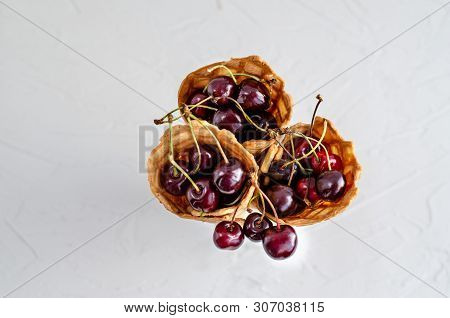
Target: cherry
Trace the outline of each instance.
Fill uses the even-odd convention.
[[[182,173],[169,162],[165,165],[161,171],[160,176],[161,184],[167,192],[175,196],[179,196],[184,194],[188,186],[188,181],[186,177]],[[187,161],[177,160],[178,165],[186,172],[189,172]]]
[[[241,112],[232,107],[223,107],[216,111],[212,119],[212,124],[216,126],[221,129],[225,129],[231,132],[236,135],[241,133],[245,123],[245,119]]]
[[[314,177],[307,177],[305,178],[299,179],[296,185],[295,190],[296,194],[302,199],[306,198],[312,203],[314,203],[320,199],[316,191],[316,182]]]
[[[228,164],[224,161],[220,162],[216,167],[213,172],[213,176],[212,176],[214,184],[219,191],[223,194],[229,194],[229,195],[237,193],[242,187],[245,181],[246,177],[243,164],[238,159],[234,158],[230,158]]]
[[[247,114],[253,122],[255,124],[262,129],[266,130],[269,129],[277,128],[278,125],[275,119],[271,113],[264,111],[248,111]],[[268,134],[258,129],[252,124],[249,122],[245,122],[242,132],[237,138],[242,142],[249,140],[258,139],[268,139]]]
[[[213,97],[212,101],[218,105],[223,106],[229,103],[228,97],[234,97],[236,89],[237,89],[236,85],[231,77],[225,76],[221,76],[211,80],[207,86],[207,91],[208,95]]]
[[[206,212],[210,212],[216,210],[218,206],[219,202],[219,194],[212,183],[210,179],[206,178],[201,178],[195,181],[195,183],[200,191],[196,191],[192,184],[188,188],[186,193],[186,197],[188,201],[195,210]]]
[[[325,171],[329,170],[328,167],[327,157],[325,151],[322,150],[317,152],[317,155],[318,159],[313,155],[310,160],[311,166],[313,168],[314,172],[318,174]],[[331,170],[343,171],[343,166],[341,158],[337,155],[333,154],[329,154],[329,159]]]
[[[266,193],[270,201],[271,201],[280,217],[286,217],[301,211],[307,206],[303,201],[297,199],[294,192],[292,188],[284,185],[277,184],[272,186],[268,189]]]
[[[220,198],[220,204],[226,207],[233,206],[239,203],[243,196],[245,195],[246,191],[245,184],[241,190],[241,191],[234,193],[236,194],[228,195],[221,195]]]
[[[267,173],[267,174],[272,180],[283,183],[287,184],[291,176],[291,173],[293,173],[293,180],[296,176],[298,171],[298,167],[296,163],[285,166],[284,165],[289,161],[282,159],[278,160],[276,160],[272,162]]]
[[[262,241],[264,249],[268,255],[272,258],[276,260],[280,260],[285,259],[289,257],[295,252],[297,245],[297,236],[294,228],[288,225],[280,225],[279,228],[275,227],[269,228],[264,232]]]
[[[200,107],[196,107],[191,110],[192,114],[197,117],[203,119],[208,120],[212,117],[213,111],[213,110],[205,108]],[[208,97],[209,96],[200,91],[197,91],[192,94],[189,98],[186,103],[188,105],[194,105],[200,102]],[[209,100],[205,102],[200,105],[211,106],[211,104]]]
[[[345,176],[339,171],[331,171],[325,171],[320,174],[317,178],[316,183],[316,190],[318,195],[323,199],[329,201],[335,201],[344,195],[346,184]]]
[[[254,213],[249,214],[246,219],[244,225],[244,233],[246,237],[253,241],[261,241],[262,239],[262,235],[265,230],[273,226],[269,219],[265,217],[261,220],[261,214],[259,213],[254,212]]]
[[[270,95],[268,90],[264,84],[256,80],[251,78],[247,78],[240,83],[238,96],[237,97],[237,102],[242,105],[243,108],[247,110],[266,110],[270,108]]]
[[[213,240],[216,246],[221,249],[234,250],[240,247],[244,240],[244,236],[242,228],[238,223],[231,221],[222,221],[216,225],[213,235]]]
[[[206,173],[211,172],[214,168],[218,160],[218,153],[216,149],[210,146],[206,145],[199,145],[201,158],[200,159],[199,173]],[[197,166],[199,159],[199,153],[196,147],[192,147],[189,152],[189,161],[193,170]]]

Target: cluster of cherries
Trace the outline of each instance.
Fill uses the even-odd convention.
[[[263,214],[252,212],[247,216],[243,228],[235,220],[236,210],[231,221],[223,221],[217,224],[212,237],[217,248],[233,250],[241,246],[246,235],[251,241],[261,241],[267,254],[275,259],[285,259],[295,252],[297,245],[297,235],[291,226],[280,223],[279,217],[285,217],[301,213],[307,206],[312,205],[319,200],[335,201],[342,197],[345,191],[346,181],[342,172],[343,168],[342,161],[338,155],[331,153],[329,147],[318,138],[311,135],[316,110],[321,101],[320,96],[312,120],[309,135],[289,136],[291,144],[280,145],[284,150],[283,157],[272,162],[267,173],[261,176],[261,188],[256,184],[257,193],[262,199],[262,203],[270,206],[276,221],[276,226]],[[177,196],[185,195],[193,209],[203,212],[210,212],[222,207],[237,205],[245,191],[249,173],[238,158],[228,158],[219,145],[222,157],[212,145],[199,145],[188,150],[177,159],[165,165],[160,173],[161,184],[168,193]],[[235,76],[218,76],[211,80],[204,90],[195,92],[187,99],[185,109],[191,118],[205,120],[221,129],[230,130],[240,142],[255,139],[266,139],[270,137],[269,132],[278,127],[276,121],[268,111],[271,106],[270,92],[262,81],[249,76],[237,84]]]
[[[179,157],[185,159],[177,159],[176,162],[180,168],[184,169],[185,175],[169,161],[160,172],[161,184],[166,191],[171,194],[177,196],[185,195],[187,200],[194,209],[203,212],[210,212],[218,209],[222,207],[231,206],[238,202],[243,192],[248,174],[245,170],[242,162],[238,159],[233,157],[220,160],[220,154],[214,146],[206,145],[199,145],[199,149],[193,147],[185,153],[180,154]]]
[[[271,100],[269,91],[265,84],[259,80],[251,77],[246,78],[238,85],[233,77],[227,76],[220,76],[211,80],[203,91],[201,90],[194,92],[185,103],[189,105],[194,105],[208,99],[200,105],[209,106],[216,109],[197,107],[191,110],[192,114],[198,118],[205,120],[221,129],[225,129],[233,133],[240,142],[242,142],[253,139],[267,139],[268,135],[264,131],[278,127],[276,120],[268,110],[271,106]],[[256,128],[256,124],[260,129]]]
[[[300,213],[308,206],[313,206],[318,200],[331,201],[337,201],[345,194],[346,180],[342,172],[343,168],[342,160],[338,155],[331,153],[329,147],[324,142],[317,146],[317,138],[310,139],[306,136],[294,138],[293,142],[284,146],[285,149],[293,148],[292,152],[284,151],[281,158],[272,162],[266,174],[262,176],[262,184],[269,198],[275,206],[280,217],[286,217]],[[292,158],[303,158],[292,164]],[[308,156],[304,156],[310,153],[312,153]]]

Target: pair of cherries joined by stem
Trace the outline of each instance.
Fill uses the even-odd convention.
[[[216,246],[221,249],[234,250],[238,248],[243,244],[245,236],[253,242],[257,242],[261,241],[265,251],[272,259],[281,260],[290,257],[295,251],[297,247],[297,236],[295,230],[290,226],[277,224],[275,227],[270,220],[259,213],[253,212],[248,215],[244,223],[243,229],[240,224],[234,221],[222,221],[216,225],[213,236],[213,240]]]

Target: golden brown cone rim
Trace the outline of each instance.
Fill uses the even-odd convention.
[[[319,201],[312,207],[308,207],[299,214],[283,218],[280,218],[280,223],[296,226],[302,226],[314,224],[331,218],[343,212],[350,204],[357,195],[358,189],[356,184],[360,176],[361,170],[361,166],[358,162],[354,152],[353,142],[345,141],[331,121],[321,117],[316,117],[313,129],[313,135],[319,137],[322,135],[325,119],[328,123],[327,131],[324,140],[330,147],[331,152],[341,157],[344,169],[343,172],[347,182],[347,186],[345,194],[339,201],[333,202]],[[263,173],[267,172],[271,162],[275,159],[279,159],[283,153],[283,149],[277,144],[273,144],[267,152],[259,170]],[[292,131],[305,133],[309,130],[310,124],[298,123],[291,127]],[[270,210],[267,210],[267,216],[273,220],[275,220]],[[285,138],[290,138],[286,135]],[[261,210],[259,206],[256,207]]]
[[[270,90],[271,93],[272,107],[268,110],[275,118],[280,128],[288,125],[292,114],[292,97],[284,91],[284,82],[282,78],[276,74],[268,64],[260,57],[256,55],[246,57],[240,58],[233,58],[228,61],[219,62],[204,66],[188,74],[181,84],[178,93],[178,104],[180,108],[188,99],[191,94],[196,91],[201,90],[208,84],[210,80],[218,76],[230,75],[225,69],[220,68],[208,73],[208,69],[218,65],[224,65],[230,69],[233,73],[247,73],[258,77],[267,81],[275,80]],[[238,83],[247,77],[239,76],[237,79]]]
[[[160,183],[160,171],[165,164],[169,162],[168,158],[169,150],[169,130],[166,130],[159,143],[152,151],[147,161],[148,179],[151,190],[157,199],[163,204],[166,209],[180,217],[185,218],[216,223],[223,220],[231,220],[233,214],[237,208],[236,221],[242,224],[247,213],[246,209],[254,191],[254,186],[250,184],[247,191],[241,199],[239,203],[234,206],[219,209],[215,211],[201,214],[199,211],[194,211],[184,196],[174,196],[166,192],[162,187]],[[232,133],[226,130],[220,130],[216,127],[203,122],[216,136],[228,156],[239,158],[248,172],[253,171],[250,177],[251,182],[255,181],[258,168],[253,156],[238,142]],[[188,125],[177,125],[173,127],[173,139],[175,158],[178,159],[180,154],[184,153],[195,145]],[[204,127],[193,121],[193,128],[198,140],[199,144],[207,144],[216,147],[216,144],[213,138]]]

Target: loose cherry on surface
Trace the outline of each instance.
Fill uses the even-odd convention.
[[[237,102],[246,110],[266,110],[270,108],[270,95],[268,90],[264,84],[256,80],[251,78],[247,78],[242,81],[239,86],[239,90],[237,98]]]
[[[267,196],[274,206],[280,217],[286,217],[292,215],[301,211],[307,206],[302,200],[298,200],[295,194],[293,189],[285,185],[275,184],[270,187],[266,192]]]
[[[197,117],[201,119],[209,120],[212,116],[213,112],[213,110],[201,107],[196,107],[191,110],[192,114]],[[188,105],[194,105],[204,100],[209,96],[200,91],[197,91],[192,94],[188,99],[186,103]],[[211,106],[211,104],[209,100],[205,102],[200,105]]]
[[[323,199],[329,201],[335,201],[342,197],[345,191],[346,183],[345,176],[339,171],[335,171],[324,171],[317,177],[316,182],[316,190],[318,195]]]
[[[262,241],[264,249],[268,255],[272,258],[276,260],[280,260],[285,259],[289,257],[295,252],[297,245],[297,236],[294,228],[288,225],[280,225],[279,228],[275,226],[266,230],[263,235],[263,239]]]
[[[178,196],[183,195],[188,187],[189,183],[186,177],[179,171],[170,163],[165,164],[161,171],[160,176],[161,184],[166,191],[173,195]],[[178,165],[183,168],[184,172],[189,172],[188,165],[186,161],[177,160]]]
[[[247,114],[253,122],[255,124],[262,129],[266,130],[269,129],[273,129],[279,127],[275,119],[271,113],[264,111],[248,111]],[[236,136],[240,142],[243,142],[249,140],[268,139],[268,134],[258,129],[252,124],[249,122],[245,122],[242,131],[242,133]]]
[[[234,134],[237,135],[241,133],[244,127],[245,122],[245,118],[240,111],[233,107],[222,107],[216,111],[213,116],[212,120],[212,124],[216,126],[221,129],[225,129],[228,130]]]
[[[241,226],[237,222],[229,221],[222,221],[216,225],[213,235],[213,240],[216,246],[221,249],[232,250],[239,248],[242,244],[244,240],[244,234]]]
[[[199,159],[199,153],[196,147],[191,148],[189,152],[189,161],[192,169],[196,169],[198,162],[200,159],[199,173],[208,173],[212,171],[216,165],[218,160],[218,152],[214,147],[206,145],[199,145],[200,150],[201,158]]]
[[[229,162],[227,163],[224,161],[220,162],[216,167],[213,172],[213,176],[212,176],[214,184],[220,193],[231,195],[237,193],[242,187],[244,183],[246,178],[246,174],[242,162],[235,158],[229,158]]]
[[[325,151],[322,150],[317,152],[317,158],[313,155],[310,160],[311,166],[315,173],[319,174],[320,173],[329,170],[327,157]],[[329,154],[329,159],[331,170],[343,171],[343,164],[341,158],[337,155],[333,154]]]
[[[197,191],[191,183],[189,187],[186,192],[186,197],[191,206],[196,210],[206,212],[210,212],[216,210],[218,206],[219,202],[219,194],[212,183],[210,179],[206,178],[201,178],[195,181],[195,183],[200,191]]]
[[[298,168],[297,164],[292,164],[285,166],[284,166],[288,161],[283,159],[279,159],[272,162],[268,170],[267,175],[273,180],[278,182],[287,184],[291,176],[291,173],[293,173],[293,177],[292,177],[294,180],[298,172]]]
[[[295,191],[298,196],[302,199],[306,198],[312,203],[314,203],[320,199],[316,191],[316,181],[314,177],[307,177],[305,178],[299,179],[295,187]]]
[[[261,241],[263,233],[268,228],[272,227],[272,223],[269,219],[265,217],[261,219],[262,214],[254,212],[248,215],[245,221],[243,229],[246,237],[253,241]]]
[[[222,106],[228,104],[228,97],[233,98],[236,92],[237,87],[232,78],[227,76],[221,76],[215,78],[211,80],[207,86],[207,92],[209,96],[213,97],[211,101],[217,104],[217,105]]]

